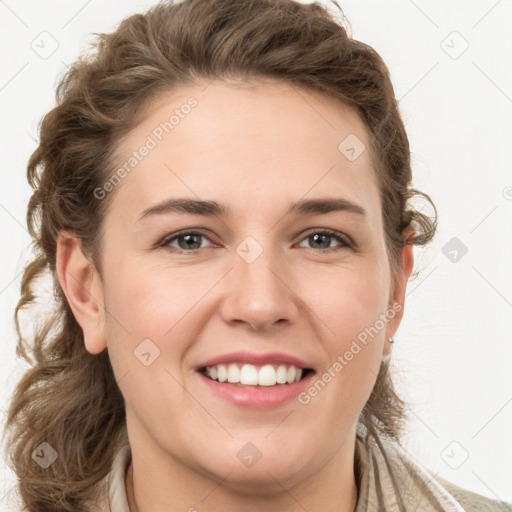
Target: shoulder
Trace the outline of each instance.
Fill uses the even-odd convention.
[[[389,493],[384,493],[384,499],[381,491],[378,496],[380,500],[391,500],[391,505],[396,507],[396,503],[386,495],[394,495],[393,491],[398,491],[402,502],[414,503],[412,510],[458,512],[512,512],[512,504],[495,499],[489,498],[463,488],[441,477],[418,459],[396,440],[383,436],[371,436],[367,438],[361,437],[358,446],[358,451],[363,455],[363,467],[367,466],[366,472],[370,474],[366,480],[372,479],[373,465],[378,471],[378,478],[373,478],[375,487],[389,489]],[[377,507],[379,511],[388,508]]]
[[[512,512],[512,504],[492,499],[478,494],[458,486],[451,482],[439,477],[436,477],[437,482],[447,490],[459,503],[463,508],[465,512]]]

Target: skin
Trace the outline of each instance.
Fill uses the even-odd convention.
[[[296,89],[279,81],[239,85],[217,81],[166,93],[145,110],[138,125],[124,137],[118,149],[119,161],[124,163],[160,122],[193,95],[199,103],[117,186],[106,216],[102,251],[103,279],[82,252],[74,234],[62,232],[58,244],[58,278],[82,330],[87,351],[95,355],[107,348],[125,404],[132,459],[126,479],[131,512],[208,511],[353,511],[358,497],[353,467],[356,421],[372,391],[382,358],[390,353],[388,338],[395,334],[402,318],[406,283],[413,266],[412,244],[403,247],[394,295],[385,244],[378,187],[368,149],[352,162],[337,147],[352,132],[369,148],[367,129],[354,111],[320,94]],[[390,309],[393,300],[403,308],[306,406],[294,399],[274,409],[254,410],[238,407],[213,395],[197,374],[195,366],[214,356],[241,349],[257,352],[280,351],[306,359],[320,376],[348,349],[359,333]],[[173,212],[136,221],[142,210],[171,197],[215,200],[231,207],[233,217],[206,217]],[[344,211],[318,215],[284,216],[290,204],[300,199],[344,197],[366,209],[366,218]],[[195,255],[175,238],[168,248],[154,247],[164,236],[189,228],[206,236],[195,238]],[[148,337],[161,353],[148,367],[134,356],[134,349]],[[248,235],[256,239],[264,251],[250,264],[235,251]],[[317,243],[309,237],[327,227],[353,238],[359,249],[350,248],[335,237]],[[237,457],[237,452],[250,441],[263,455],[255,465],[247,468]]]

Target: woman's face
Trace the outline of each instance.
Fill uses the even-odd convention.
[[[133,455],[168,472],[179,466],[240,488],[264,484],[281,489],[314,475],[329,464],[352,464],[355,425],[376,380],[382,358],[390,348],[386,340],[398,329],[406,279],[399,282],[394,296],[385,245],[378,185],[370,163],[368,135],[363,124],[353,110],[335,104],[329,98],[280,83],[238,86],[217,82],[171,92],[151,104],[139,125],[124,137],[118,149],[120,182],[107,184],[97,196],[113,194],[105,219],[102,252],[104,321],[85,335],[86,348],[93,354],[107,348],[124,401]],[[209,365],[218,378],[224,373],[214,360],[223,361],[233,380],[239,368],[246,379],[261,379],[262,385],[214,382],[199,371]],[[273,379],[293,376],[292,366],[310,369],[301,382],[268,385]],[[190,207],[172,208],[170,201],[187,200]],[[412,257],[409,245],[405,250],[407,277]],[[337,209],[320,205],[323,201],[339,201]]]

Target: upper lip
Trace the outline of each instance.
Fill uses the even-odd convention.
[[[312,369],[311,365],[298,357],[280,352],[255,353],[244,351],[237,351],[216,356],[205,361],[196,367],[199,369],[214,366],[218,364],[239,362],[257,365],[268,364],[285,364],[292,365],[298,368]]]

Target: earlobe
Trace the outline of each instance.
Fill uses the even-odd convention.
[[[383,355],[388,356],[391,352],[391,345],[387,340],[395,334],[398,328],[404,313],[406,287],[414,265],[413,241],[416,233],[413,227],[408,227],[403,232],[403,236],[407,243],[402,248],[400,252],[400,269],[397,278],[394,295],[390,306],[394,304],[394,308],[396,313],[392,321],[389,322],[389,327],[386,333],[386,342],[385,340]],[[397,304],[402,305],[398,311],[396,309]]]
[[[101,279],[94,265],[83,253],[80,241],[76,235],[65,231],[60,231],[57,243],[56,269],[59,282],[74,315],[77,321],[83,330],[85,347],[90,354],[98,354],[106,348],[105,327],[104,323],[105,317],[103,290]]]

